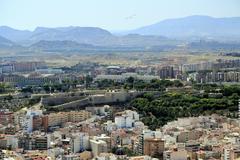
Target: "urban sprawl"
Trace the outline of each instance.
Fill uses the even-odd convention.
[[[173,160],[195,160],[200,159],[207,160],[232,160],[240,158],[240,123],[239,116],[240,104],[239,100],[240,96],[240,59],[218,59],[210,61],[199,61],[195,63],[185,63],[186,59],[182,57],[165,58],[163,64],[109,65],[94,62],[82,62],[69,67],[51,67],[44,61],[31,61],[17,60],[9,58],[0,58],[0,107],[0,159],[15,160],[88,160],[92,159],[103,160],[116,160],[120,159],[133,160],[150,160],[154,159]]]

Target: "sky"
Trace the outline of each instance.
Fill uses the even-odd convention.
[[[214,17],[240,17],[240,0],[0,0],[0,26],[9,26],[18,29],[23,29],[34,30],[37,26],[50,27],[79,26],[86,27],[86,26],[95,27],[100,27],[111,31],[135,29],[143,26],[153,24],[162,20],[172,18],[176,18],[194,15],[206,15]]]

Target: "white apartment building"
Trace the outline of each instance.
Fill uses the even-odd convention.
[[[93,139],[89,141],[91,142],[90,143],[92,151],[94,157],[96,157],[101,153],[106,153],[107,151],[107,142],[106,142],[102,140],[99,140]]]

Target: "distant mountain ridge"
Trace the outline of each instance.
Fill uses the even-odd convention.
[[[32,32],[27,30],[20,30],[14,29],[10,27],[6,26],[0,26],[0,36],[4,37],[5,38],[15,42],[22,41],[27,39],[31,36]]]
[[[38,42],[33,44],[28,48],[34,50],[49,51],[68,51],[84,49],[93,49],[95,46],[87,44],[80,44],[76,42],[72,41],[50,41],[42,40]]]
[[[0,48],[4,48],[4,49],[8,48],[17,47],[17,45],[13,42],[1,36],[0,37]]]
[[[147,38],[145,37],[140,37],[140,35],[144,35],[159,36],[171,38],[184,38],[195,37],[210,38],[219,37],[217,38],[225,37],[236,38],[240,39],[240,17],[224,18],[216,18],[205,16],[195,15],[181,18],[169,19],[164,20],[154,24],[138,28],[133,30],[122,32],[122,35],[129,35],[127,34],[139,35],[138,38]],[[19,30],[15,29],[5,26],[0,26],[0,36],[4,37],[14,42],[21,43],[25,42],[28,44],[32,44],[37,42],[41,40],[53,41],[60,40],[75,41],[79,43],[87,43],[95,45],[115,45],[118,43],[122,43],[124,46],[123,40],[129,40],[130,36],[125,37],[119,36],[114,35],[108,31],[97,27],[80,27],[76,26],[64,27],[49,28],[45,27],[38,27],[33,31],[23,30]],[[137,37],[134,35],[133,39]]]
[[[94,27],[68,27],[50,28],[39,27],[35,29],[30,38],[31,41],[47,40],[52,41],[61,40],[74,41],[82,43],[90,43],[99,41],[103,38],[111,37],[112,36],[111,33],[103,29]]]
[[[190,16],[182,18],[170,19],[164,20],[154,24],[146,26],[133,30],[126,32],[127,34],[132,33],[144,35],[160,35],[165,36],[171,38],[178,38],[195,36],[202,37],[231,37],[240,36],[240,17],[224,18],[215,18],[207,16],[202,16],[196,15],[194,16]]]
[[[38,27],[33,31],[13,29],[7,26],[0,26],[0,48],[22,49],[31,51],[34,50],[38,50],[55,52],[60,51],[84,51],[88,50],[95,51],[99,50],[104,51],[125,50],[123,51],[132,50],[137,51],[141,50],[145,51],[154,50],[162,50],[175,48],[179,46],[184,46],[188,45],[192,48],[217,48],[221,49],[221,45],[225,48],[238,48],[238,44],[240,44],[240,17],[226,18],[215,18],[207,16],[190,16],[188,17],[164,20],[158,23],[133,30],[124,32],[120,35],[116,35],[104,29],[96,27],[80,27],[76,26],[51,28],[43,27]],[[198,43],[200,40],[206,40],[206,43]],[[214,43],[219,41],[221,43]],[[190,43],[195,42],[197,43]]]
[[[3,26],[1,27],[0,28],[0,35],[17,43],[21,43],[26,42],[24,43],[32,44],[42,40],[53,41],[58,41],[56,40],[62,41],[66,40],[67,41],[74,41],[82,43],[99,43],[97,42],[102,40],[101,39],[107,38],[112,36],[113,35],[109,32],[103,29],[94,27],[59,27],[55,28],[37,27],[34,31],[18,30],[9,27]]]
[[[165,41],[172,41],[165,37],[161,36],[146,36],[135,34],[131,34],[123,36],[117,36],[112,34],[108,31],[100,28],[94,27],[60,27],[54,28],[38,27],[33,31],[24,31],[12,29],[13,28],[2,26],[4,27],[0,27],[0,36],[1,34],[5,37],[16,43],[24,45],[29,46],[40,41],[69,41],[76,42],[80,44],[88,44],[98,46],[109,46],[113,47],[122,46],[131,46],[129,47],[143,46],[147,47],[152,46],[165,45]],[[176,42],[173,40],[174,44]]]

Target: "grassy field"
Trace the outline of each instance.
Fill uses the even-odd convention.
[[[19,58],[16,60],[27,61],[45,61],[49,67],[62,67],[64,66],[69,67],[74,65],[78,63],[88,62],[92,62],[97,63],[104,65],[118,65],[127,66],[154,65],[174,64],[179,63],[197,63],[203,61],[214,61],[217,59],[238,59],[238,57],[220,56],[219,53],[208,52],[204,53],[203,52],[199,53],[194,52],[194,53],[187,50],[174,50],[176,51],[153,52],[133,52],[125,53],[127,52],[118,53],[120,52],[112,53],[87,54],[83,54],[77,53],[68,55],[66,54],[54,53],[56,54],[49,53],[45,53],[41,52],[33,53],[33,55],[25,56]],[[0,50],[0,55],[3,55],[3,57],[14,56],[14,53],[8,53]]]

